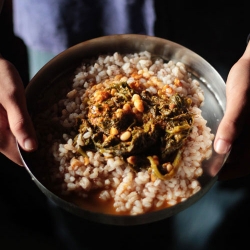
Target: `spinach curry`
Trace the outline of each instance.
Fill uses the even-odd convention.
[[[90,88],[88,98],[84,99],[83,101],[87,108],[87,115],[85,119],[78,119],[76,123],[78,133],[74,140],[75,146],[78,138],[82,139],[82,145],[78,147],[78,152],[87,158],[86,151],[91,150],[98,151],[102,153],[109,153],[115,156],[121,156],[135,171],[139,171],[144,168],[151,172],[151,178],[167,179],[173,176],[177,169],[181,161],[182,148],[191,130],[193,122],[192,114],[188,111],[192,102],[189,98],[176,94],[169,96],[161,89],[156,93],[150,92],[146,87],[141,84],[128,84],[127,82],[106,80],[104,83],[95,84]],[[85,136],[88,132],[91,136]]]

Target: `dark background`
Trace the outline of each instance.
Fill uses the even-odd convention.
[[[226,1],[217,1],[215,4],[210,1],[199,1],[202,5],[192,4],[188,1],[183,2],[177,1],[156,1],[157,19],[155,29],[156,36],[162,37],[180,44],[194,51],[208,61],[222,76],[226,80],[227,75],[232,65],[237,61],[244,51],[246,44],[246,40],[247,36],[250,31],[249,12],[247,4],[248,1],[238,1],[231,5]],[[0,156],[0,249],[15,249],[19,248],[28,249],[64,249],[57,239],[58,230],[55,226],[53,216],[48,205],[48,202],[44,195],[39,191],[24,168],[18,166],[11,162],[2,155]],[[25,86],[29,82],[28,71],[28,64],[26,48],[22,40],[17,37],[13,34],[12,23],[12,10],[11,1],[6,0],[0,19],[0,50],[3,56],[14,64],[17,68],[22,78]],[[241,221],[245,220],[245,213],[240,214],[236,211],[230,216],[237,219],[237,224]],[[213,242],[217,247],[221,245],[225,246],[227,240],[224,237],[219,244],[217,239]],[[239,181],[231,182],[231,184],[225,188],[230,188],[238,185]],[[243,178],[240,185],[247,183]],[[245,244],[248,244],[248,239],[246,238]],[[227,226],[227,221],[223,223]],[[246,202],[250,203],[247,198]],[[240,243],[244,243],[242,239]],[[212,249],[218,249],[214,247]]]

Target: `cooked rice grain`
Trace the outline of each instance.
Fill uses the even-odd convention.
[[[63,134],[53,142],[53,134],[48,134],[43,140],[51,145],[50,149],[55,162],[50,165],[50,172],[54,186],[59,190],[61,195],[70,195],[75,194],[85,200],[90,191],[100,189],[99,198],[102,202],[112,200],[116,213],[124,213],[134,215],[141,214],[160,207],[173,206],[178,203],[185,200],[200,190],[201,186],[197,178],[203,174],[201,165],[202,161],[211,156],[211,147],[214,136],[206,125],[207,121],[202,117],[200,108],[204,100],[203,92],[198,81],[192,77],[183,63],[170,61],[166,62],[159,58],[154,58],[148,51],[138,53],[123,55],[116,53],[112,55],[102,55],[88,65],[84,64],[77,68],[71,89],[63,100],[59,101],[57,107],[53,108],[51,120],[58,121],[68,131],[74,124],[76,117],[84,117],[86,114],[84,100],[91,92],[90,86],[110,78],[125,81],[129,84],[135,81],[136,76],[140,78],[140,84],[144,84],[150,92],[155,94],[158,90],[165,89],[166,95],[170,96],[176,93],[190,97],[193,103],[190,111],[195,114],[193,128],[186,142],[182,157],[182,161],[175,176],[169,180],[151,179],[150,173],[146,170],[135,173],[121,158],[107,154],[95,153],[88,150],[87,154],[88,158],[76,154],[76,150],[72,143],[75,133],[71,131]],[[92,131],[88,130],[82,137],[87,138],[91,136]],[[80,136],[76,143],[80,146],[82,142]],[[40,131],[41,136],[45,135],[44,128]],[[41,126],[42,121],[38,120]]]

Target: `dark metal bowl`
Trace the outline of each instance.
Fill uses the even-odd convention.
[[[69,79],[80,64],[83,60],[87,60],[97,55],[117,52],[124,53],[132,53],[147,50],[153,54],[161,57],[165,60],[181,61],[185,64],[194,77],[198,79],[204,92],[205,98],[204,104],[201,108],[203,117],[207,120],[207,124],[211,129],[213,134],[216,134],[218,126],[224,114],[226,100],[225,91],[225,83],[222,78],[214,68],[204,59],[192,51],[178,44],[171,41],[155,37],[128,34],[126,35],[115,35],[102,37],[83,42],[64,51],[47,63],[33,78],[26,89],[27,104],[31,117],[39,105],[48,106],[56,102],[60,97],[59,95],[55,98],[57,91],[65,85],[65,79]],[[204,161],[202,166],[204,171],[203,175],[199,179],[202,189],[185,201],[173,206],[162,210],[134,216],[114,215],[98,213],[86,210],[62,199],[53,193],[40,181],[36,171],[36,163],[31,159],[32,153],[26,153],[18,146],[23,162],[33,181],[46,196],[62,208],[76,215],[89,220],[102,223],[116,225],[138,225],[158,221],[171,216],[187,208],[201,198],[213,185],[217,180],[217,174],[223,165],[228,155],[219,155],[213,151],[210,159]],[[42,95],[44,102],[38,104],[37,99]],[[52,93],[54,97],[51,99]]]

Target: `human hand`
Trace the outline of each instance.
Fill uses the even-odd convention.
[[[24,150],[28,151],[32,151],[36,149],[37,145],[35,133],[32,122],[27,110],[26,106],[25,93],[23,84],[19,74],[13,64],[12,64],[0,56],[0,152],[17,164],[21,166],[23,165],[22,161],[17,148],[17,141]]]
[[[250,42],[247,47],[241,58],[234,64],[229,73],[226,83],[226,95],[227,101],[225,114],[218,128],[214,143],[214,148],[217,153],[224,154],[231,150],[230,155],[218,175],[219,180],[227,180],[242,177],[250,173],[250,131]]]

